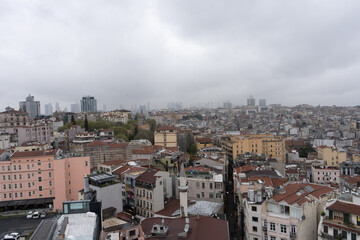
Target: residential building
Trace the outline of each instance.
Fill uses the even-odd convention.
[[[260,155],[262,154],[268,157],[273,158],[281,162],[285,162],[286,158],[285,153],[285,138],[282,136],[276,136],[269,134],[252,134],[250,135],[243,135],[227,136],[222,138],[221,144],[224,149],[227,153],[227,155],[231,160],[235,160],[238,155],[245,154],[256,154]]]
[[[340,183],[340,170],[338,167],[324,166],[313,166],[311,167],[312,175],[312,182],[320,184],[324,184],[335,183],[339,185]]]
[[[223,174],[217,174],[213,172],[208,168],[199,166],[201,167],[189,167],[185,168],[186,180],[188,189],[187,198],[190,200],[194,200],[216,202],[224,202],[224,193]],[[181,178],[178,176],[176,187],[176,197],[180,199],[181,191],[177,191],[180,189],[180,182]]]
[[[136,213],[144,217],[153,217],[154,213],[159,211],[164,208],[164,200],[170,198],[172,195],[172,182],[169,173],[150,169],[136,178],[135,182],[136,192]]]
[[[318,152],[318,158],[323,159],[326,163],[326,165],[331,166],[339,167],[342,162],[346,161],[346,151],[333,147],[320,146],[317,148]]]
[[[85,96],[81,99],[80,104],[81,102],[81,112],[97,112],[97,100],[92,96]]]
[[[34,141],[39,142],[44,144],[52,142],[51,141],[51,136],[52,130],[48,124],[42,124],[38,125],[35,125],[18,127],[16,128],[17,132],[18,142],[20,144],[22,144],[26,142],[30,142]]]
[[[355,175],[360,175],[360,162],[345,161],[340,164],[340,169],[341,175],[352,175],[350,176],[357,174]]]
[[[85,154],[86,150],[86,146],[91,143],[95,141],[95,134],[92,132],[85,132],[79,131],[81,132],[78,132],[70,144],[69,143],[70,152],[80,154]],[[74,132],[78,131],[75,129],[73,129]]]
[[[252,95],[251,94],[247,100],[247,106],[251,107],[255,106],[255,97],[254,99]]]
[[[153,144],[165,147],[178,147],[177,137],[178,131],[178,129],[174,127],[165,126],[156,129],[154,135],[154,139],[155,143]]]
[[[3,128],[21,126],[28,126],[29,124],[29,115],[27,112],[23,111],[15,111],[13,108],[7,107],[5,112],[0,112],[0,129]]]
[[[131,111],[125,110],[116,110],[109,112],[105,112],[101,114],[101,116],[105,121],[117,123],[116,122],[124,123],[124,124],[128,122],[131,118]]]
[[[259,99],[259,106],[266,106],[266,99]]]
[[[123,178],[125,191],[123,191],[123,201],[124,211],[134,214],[136,213],[136,188],[135,186],[136,178],[148,170],[146,168],[136,167],[130,167],[124,174],[124,180]]]
[[[35,199],[42,199],[42,202],[52,204],[54,210],[62,211],[62,202],[70,200],[77,200],[77,192],[83,188],[83,176],[90,173],[90,161],[89,157],[73,157],[61,156],[60,150],[49,150],[44,151],[37,151],[15,152],[10,158],[0,162],[0,178],[2,181],[0,188],[0,206],[2,202],[15,201],[21,206],[34,204],[30,200]],[[23,200],[29,200],[28,202]]]
[[[84,195],[85,194],[92,191],[95,195],[97,200],[101,202],[101,210],[103,210],[112,207],[116,209],[116,212],[122,212],[123,208],[122,183],[115,178],[117,176],[106,173],[94,173],[96,174],[91,174],[85,177]]]
[[[340,239],[351,240],[360,240],[360,202],[352,202],[340,200],[334,200],[327,203],[324,209],[325,214],[321,218],[318,229],[318,240]]]
[[[263,225],[263,239],[268,239],[272,240],[279,239],[317,239],[317,228],[319,221],[321,212],[327,201],[334,193],[335,189],[322,185],[303,183],[291,183],[282,188],[271,198],[267,200],[263,203],[261,221]]]
[[[10,147],[10,140],[11,142],[10,135],[8,134],[1,134],[0,132],[0,149],[6,149]]]
[[[34,100],[34,96],[28,95],[30,96],[26,97],[26,101],[23,101],[19,103],[20,107],[20,111],[24,111],[28,113],[31,120],[32,119],[33,119],[39,116],[40,116],[40,101],[36,101]]]

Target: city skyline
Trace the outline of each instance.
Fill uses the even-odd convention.
[[[336,1],[316,2],[312,1],[272,2],[231,2],[224,4],[217,1],[188,3],[150,1],[143,5],[132,1],[99,3],[95,1],[88,1],[85,9],[82,2],[65,1],[60,3],[35,1],[28,5],[15,1],[1,1],[0,32],[0,80],[3,87],[0,91],[0,108],[17,106],[18,102],[30,93],[43,103],[58,102],[70,109],[70,104],[77,103],[82,96],[89,95],[96,96],[100,106],[107,105],[107,109],[116,109],[119,105],[128,106],[150,103],[154,107],[166,107],[166,102],[181,102],[186,106],[210,102],[222,104],[227,99],[235,105],[246,104],[246,99],[250,94],[267,100],[267,104],[276,103],[289,106],[301,104],[351,106],[358,105],[360,90],[358,80],[360,73],[360,60],[357,54],[360,47],[360,36],[358,32],[360,3],[355,1],[345,1],[340,4]]]

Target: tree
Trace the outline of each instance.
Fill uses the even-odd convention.
[[[89,129],[89,125],[87,117],[87,115],[85,115],[85,120],[84,127],[87,132]]]
[[[71,121],[72,125],[76,125],[76,122],[74,118],[74,115],[71,116]]]
[[[194,144],[191,144],[190,150],[189,154],[190,152],[190,155],[195,155],[197,151],[197,148],[196,143],[192,143]]]

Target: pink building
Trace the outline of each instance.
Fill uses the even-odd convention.
[[[16,128],[18,137],[18,141],[20,145],[21,144],[25,142],[36,141],[37,141],[41,143],[50,143],[51,137],[50,127],[49,126],[45,124],[40,124],[42,125],[30,126],[26,126],[18,127]]]
[[[38,151],[16,152],[11,156],[10,160],[0,161],[0,206],[6,210],[19,209],[26,205],[31,207],[32,205],[53,204],[54,210],[62,210],[62,201],[77,200],[77,192],[83,188],[83,176],[90,173],[90,157],[78,157],[64,158],[60,156],[56,150]],[[33,200],[31,201],[23,201],[25,200]]]
[[[320,184],[329,183],[335,183],[340,184],[340,170],[338,167],[326,166],[312,166],[312,182],[317,183],[322,183]]]

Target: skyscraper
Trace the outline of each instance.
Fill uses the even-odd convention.
[[[71,112],[76,113],[80,112],[80,104],[78,103],[74,103],[76,104],[71,104],[70,107]]]
[[[49,104],[45,104],[45,115],[48,116],[53,114],[53,108],[51,103],[47,103]]]
[[[60,107],[58,102],[56,102],[55,107],[55,111],[58,112],[60,111]]]
[[[255,100],[251,94],[247,100],[247,106],[255,106]]]
[[[26,101],[19,102],[20,108],[20,110],[25,111],[30,115],[28,116],[32,119],[40,115],[40,101],[34,101],[34,96],[31,96],[30,93],[28,97],[26,97]]]
[[[266,106],[266,99],[259,99],[259,106]]]
[[[92,96],[84,96],[81,100],[81,112],[97,112],[97,100]]]

